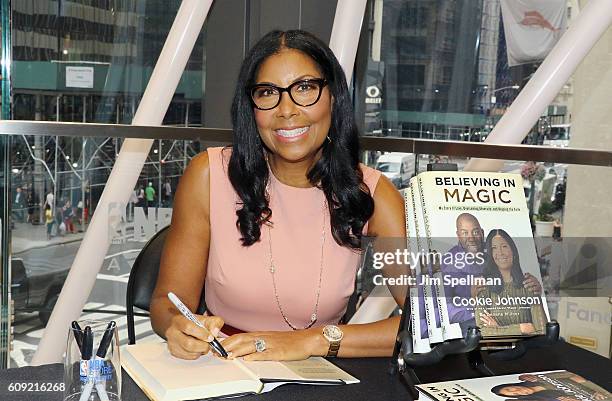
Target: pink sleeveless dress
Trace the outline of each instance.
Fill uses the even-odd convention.
[[[307,326],[315,309],[320,273],[321,284],[316,326],[337,323],[344,313],[350,296],[353,292],[355,278],[360,256],[358,252],[338,245],[332,237],[328,210],[323,211],[325,198],[323,192],[316,188],[297,188],[282,183],[272,173],[270,186],[271,196],[270,204],[273,226],[270,231],[264,225],[260,241],[248,247],[241,246],[240,233],[236,226],[236,211],[240,200],[229,181],[227,168],[232,149],[208,148],[210,168],[210,245],[205,286],[205,293],[208,313],[222,317],[227,324],[243,331],[290,330],[279,310],[270,270],[270,234],[275,269],[276,295],[285,315],[291,323],[299,328]],[[373,195],[380,174],[377,170],[361,165],[365,182]],[[322,264],[321,257],[323,223],[325,231]]]

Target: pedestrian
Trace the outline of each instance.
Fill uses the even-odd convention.
[[[31,224],[35,224],[35,214],[34,214],[37,202],[36,200],[36,196],[33,190],[32,190],[28,192],[27,202],[28,210],[28,220]]]
[[[76,220],[81,228],[81,233],[83,230],[83,228],[84,222],[82,218],[83,216],[83,207],[84,205],[82,200],[79,200],[77,204],[76,213]]]
[[[55,219],[55,221],[57,225],[56,231],[58,236],[63,236],[65,233],[66,227],[64,221],[64,209],[58,205],[56,208]]]
[[[75,232],[73,223],[73,219],[74,215],[70,200],[67,200],[64,205],[63,210],[64,223],[66,228],[66,232],[73,233]]]
[[[136,188],[131,194],[128,203],[127,217],[128,221],[133,221],[134,213],[134,209],[135,205],[137,205],[139,201],[138,196],[138,191]]]
[[[154,207],[155,196],[156,194],[155,190],[153,186],[152,182],[149,182],[147,187],[145,191],[146,200],[146,204],[147,208],[152,207]]]
[[[165,182],[163,187],[164,191],[164,196],[165,206],[167,207],[171,207],[172,201],[172,189],[169,178]]]
[[[54,192],[52,187],[46,195],[45,202],[43,206],[46,210],[46,205],[50,205],[52,211],[54,207]]]
[[[52,211],[51,206],[47,204],[45,207],[45,218],[47,233],[47,240],[50,240],[52,236],[51,234],[54,223],[54,220]]]
[[[16,220],[21,223],[23,223],[24,217],[24,213],[23,209],[25,202],[24,193],[23,193],[21,188],[17,186],[16,191],[16,193],[15,198],[13,204],[13,213],[16,217]]]
[[[145,196],[145,192],[141,184],[138,187],[138,191],[137,198],[138,196],[138,201],[136,205],[141,208],[143,208],[144,213],[148,218],[148,212],[146,206]]]

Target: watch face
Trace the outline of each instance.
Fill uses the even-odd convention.
[[[324,336],[330,341],[340,341],[343,337],[343,333],[337,326],[331,325],[329,325],[324,327],[323,332]]]

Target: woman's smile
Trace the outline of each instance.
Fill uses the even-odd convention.
[[[307,136],[309,133],[310,126],[303,126],[305,127],[289,128],[281,128],[274,130],[274,133],[277,137],[279,141],[288,142],[292,142],[297,141]]]

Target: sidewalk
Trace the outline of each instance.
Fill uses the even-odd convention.
[[[83,240],[85,232],[78,232],[73,234],[67,233],[63,236],[55,236],[48,240],[47,241],[46,226],[44,225],[33,225],[29,223],[20,223],[16,222],[14,229],[11,230],[12,240],[12,255],[16,256],[20,253],[33,249],[74,242]],[[84,227],[86,230],[87,226]]]

